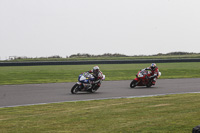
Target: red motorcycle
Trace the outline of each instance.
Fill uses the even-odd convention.
[[[144,69],[143,69],[141,70],[137,73],[137,74],[135,79],[130,83],[130,87],[133,88],[137,86],[142,86],[151,87],[153,85],[152,82],[153,78],[151,78],[151,71],[148,71]],[[159,74],[157,78],[159,78],[161,76],[161,72],[159,72]]]

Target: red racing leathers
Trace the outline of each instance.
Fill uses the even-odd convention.
[[[150,70],[151,72],[151,77],[149,78],[152,78],[152,84],[155,85],[157,78],[159,75],[159,71],[158,67],[156,67],[153,69],[150,67],[149,67],[144,70]]]

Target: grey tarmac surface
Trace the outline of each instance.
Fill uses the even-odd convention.
[[[53,103],[71,101],[87,100],[94,99],[103,99],[112,98],[145,96],[152,95],[169,94],[196,92],[200,92],[200,78],[192,78],[190,79],[158,79],[156,85],[150,88],[142,87],[131,88],[129,87],[131,80],[117,81],[104,81],[98,91],[94,93],[85,93],[71,94],[71,89],[75,82],[71,83],[59,83],[39,84],[35,84],[15,85],[0,85],[0,107],[6,107],[19,106],[39,104],[48,103]]]

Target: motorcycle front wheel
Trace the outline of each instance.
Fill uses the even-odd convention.
[[[77,84],[75,84],[71,89],[71,93],[74,94],[76,94],[78,92],[79,88],[78,89],[79,85]]]
[[[134,79],[130,84],[130,88],[132,88],[136,87],[137,83],[136,79],[135,81]]]

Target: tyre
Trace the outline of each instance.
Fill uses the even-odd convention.
[[[147,88],[149,88],[153,85],[151,84],[146,85]]]
[[[131,89],[132,88],[136,87],[136,85],[137,81],[135,80],[133,80],[130,84]]]
[[[88,91],[92,93],[96,92],[98,90],[99,86],[95,86],[90,89]]]
[[[152,86],[152,82],[150,82],[145,86],[148,88],[150,88]]]
[[[79,85],[77,84],[76,84],[72,87],[71,92],[72,94],[76,94],[78,92],[79,88],[78,89]]]
[[[94,89],[89,89],[88,92],[93,93],[97,91]]]
[[[200,125],[199,125],[195,127],[194,127],[192,131],[192,133],[200,133]]]

